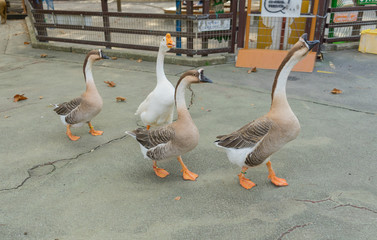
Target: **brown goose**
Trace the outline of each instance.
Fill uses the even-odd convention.
[[[213,82],[203,75],[203,69],[191,70],[184,73],[180,78],[175,89],[175,101],[178,115],[178,119],[174,122],[168,125],[151,130],[139,128],[133,131],[126,133],[135,138],[139,143],[143,154],[145,158],[150,159],[154,161],[153,166],[157,176],[162,177],[166,177],[169,173],[165,170],[156,166],[156,161],[177,157],[182,167],[183,177],[186,180],[195,180],[198,176],[198,175],[189,171],[181,159],[181,155],[192,150],[197,146],[199,139],[199,133],[186,106],[185,97],[185,89],[194,83]]]
[[[285,179],[277,178],[271,166],[270,156],[281,148],[287,143],[293,140],[298,136],[300,129],[299,121],[291,109],[287,100],[286,93],[286,84],[289,73],[296,64],[307,55],[312,48],[319,42],[318,40],[312,41],[307,41],[307,34],[303,34],[295,45],[289,51],[277,71],[272,88],[272,101],[270,111],[265,115],[249,123],[231,134],[219,136],[215,144],[220,147],[225,149],[228,157],[229,161],[242,167],[241,173],[238,175],[241,186],[247,189],[251,189],[255,184],[250,180],[245,178],[246,170],[250,167],[254,167],[266,162],[269,173],[268,177],[275,186],[284,186],[288,185]]]
[[[73,141],[77,141],[80,137],[72,135],[70,128],[71,126],[76,127],[82,126],[84,123],[88,123],[90,129],[89,133],[95,136],[98,135],[102,135],[104,131],[95,131],[90,121],[101,111],[103,103],[102,98],[98,92],[93,79],[92,68],[93,62],[103,59],[107,59],[110,58],[103,54],[101,49],[97,50],[93,50],[88,53],[84,62],[83,67],[84,76],[86,84],[86,91],[79,97],[74,99],[69,102],[65,102],[57,105],[54,111],[60,116],[62,121],[67,127],[66,133],[69,138]]]

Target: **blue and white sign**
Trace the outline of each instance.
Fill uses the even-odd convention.
[[[302,0],[263,0],[262,3],[262,7],[261,16],[264,17],[299,17],[300,15],[301,10]]]

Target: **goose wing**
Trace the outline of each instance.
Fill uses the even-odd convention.
[[[150,100],[151,102],[150,98],[151,99],[153,94],[153,90],[147,97],[139,106],[135,114],[136,115],[140,115],[142,112],[147,111],[149,104]]]
[[[58,105],[54,110],[58,115],[67,115],[69,114],[79,106],[82,101],[82,98],[80,97],[74,99],[69,102],[65,102]]]
[[[155,147],[161,144],[165,144],[172,140],[175,134],[174,130],[171,126],[167,126],[165,127],[161,127],[157,129],[152,130],[148,130],[140,128],[139,128],[134,131],[133,132],[135,136],[137,141],[144,147],[147,149],[150,149]]]
[[[230,134],[226,135],[217,136],[218,140],[216,142],[218,145],[227,148],[232,148],[239,149],[243,148],[252,147],[262,139],[268,132],[270,130],[273,123],[270,119],[264,117],[253,121],[247,124],[238,130]]]

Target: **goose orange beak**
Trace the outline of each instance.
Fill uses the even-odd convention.
[[[170,33],[167,33],[166,36],[166,44],[168,48],[172,48],[175,47],[175,43],[172,39]]]

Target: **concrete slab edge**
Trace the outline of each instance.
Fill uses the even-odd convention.
[[[214,65],[222,64],[227,63],[234,61],[234,56],[231,54],[225,54],[220,56],[196,57],[177,56],[167,55],[165,57],[165,63],[179,65],[189,66],[196,67]],[[55,44],[51,43],[39,42],[36,37],[34,28],[31,22],[30,17],[25,18],[31,42],[32,47],[34,48],[51,50],[68,52],[79,53],[86,53],[95,47],[91,47],[85,46],[79,47],[59,46]],[[130,59],[141,59],[144,61],[148,61],[155,62],[157,58],[157,53],[155,52],[144,53],[140,52],[135,52],[119,51],[115,49],[103,49],[103,52],[109,56],[114,57]]]
[[[321,50],[326,51],[335,51],[351,49],[358,49],[359,45],[359,42],[347,42],[345,43],[333,44],[325,43],[321,46]]]

